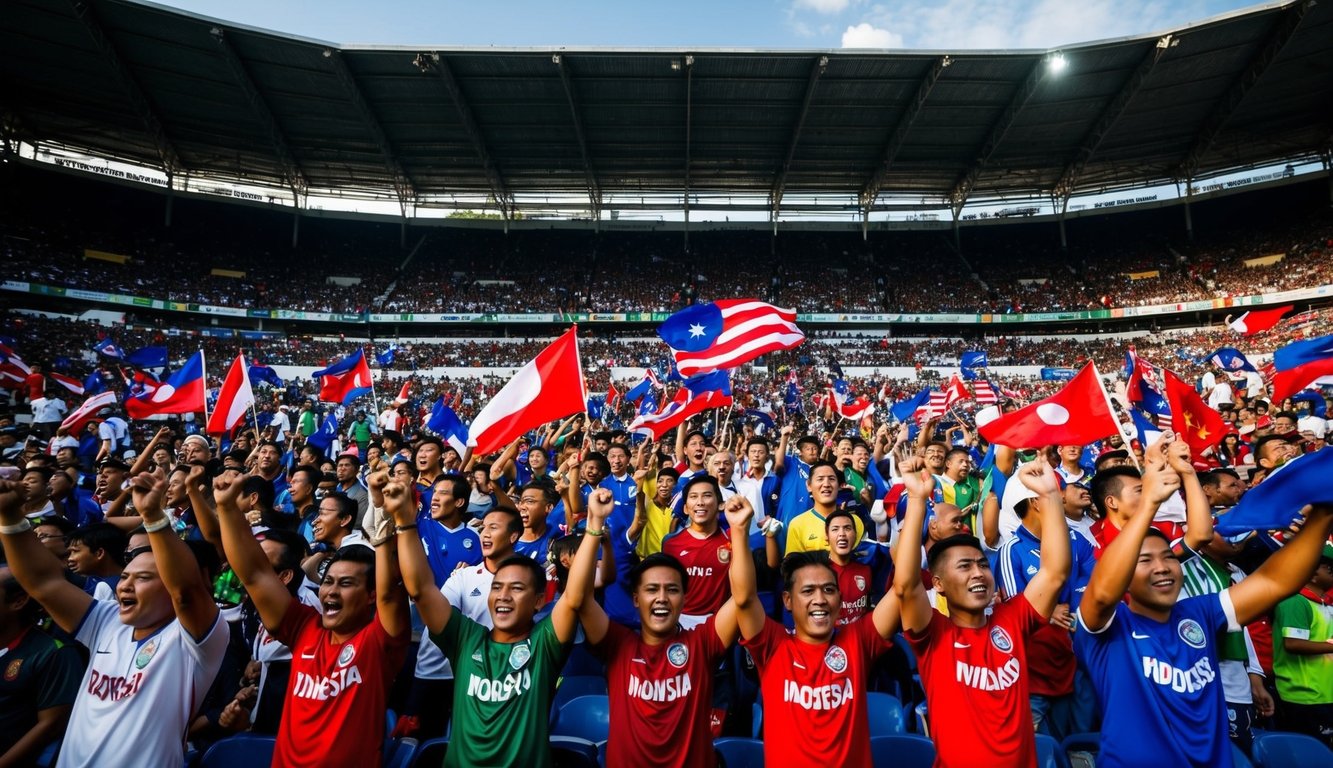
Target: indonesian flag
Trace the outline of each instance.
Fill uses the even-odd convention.
[[[69,434],[78,437],[88,422],[93,419],[102,408],[113,406],[118,401],[115,391],[105,391],[87,399],[64,419],[60,426]]]
[[[151,392],[127,398],[125,404],[127,414],[134,419],[142,419],[153,415],[203,412],[205,407],[204,359],[202,349],[190,357],[183,366],[172,374]]]
[[[256,401],[248,374],[248,366],[242,354],[238,354],[230,368],[219,390],[217,402],[213,411],[210,415],[206,427],[206,433],[220,435],[229,434],[235,426],[243,420],[245,413]]]
[[[1172,372],[1164,369],[1165,395],[1170,405],[1172,430],[1189,445],[1193,453],[1197,455],[1218,444],[1226,433],[1226,426],[1221,414],[1207,404],[1193,387],[1183,381]]]
[[[409,394],[411,385],[411,377],[409,376],[404,382],[397,397],[394,398],[393,403],[397,405],[402,405],[407,403],[410,398]]]
[[[1087,445],[1099,439],[1119,432],[1119,426],[1109,407],[1106,394],[1097,379],[1097,373],[1093,364],[1089,363],[1058,393],[1013,412],[1005,414],[979,428],[979,433],[991,443],[1016,448],[1029,448],[1050,445]]]
[[[468,441],[477,454],[491,453],[501,448],[523,433],[544,424],[585,410],[587,397],[574,326],[519,370],[515,375],[485,406],[471,424]]]
[[[83,382],[79,379],[54,372],[52,372],[46,375],[54,382],[58,384],[73,394],[78,395],[84,394],[85,390]]]
[[[1267,330],[1273,327],[1281,320],[1282,316],[1294,309],[1292,304],[1270,309],[1247,311],[1239,317],[1229,322],[1228,326],[1233,330],[1245,336],[1251,336]]]

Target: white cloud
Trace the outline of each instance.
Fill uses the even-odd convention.
[[[850,4],[850,0],[795,0],[795,7],[811,10],[821,14],[826,14],[830,15],[839,13],[845,10]]]
[[[854,26],[849,26],[842,35],[841,44],[842,48],[903,48],[903,39],[901,35],[863,22]]]

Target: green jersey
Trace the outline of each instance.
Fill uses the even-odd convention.
[[[1333,605],[1311,599],[1306,595],[1311,591],[1307,587],[1301,593],[1285,599],[1276,606],[1273,625],[1274,671],[1277,689],[1282,699],[1291,703],[1308,705],[1333,703],[1333,654],[1303,655],[1290,653],[1285,650],[1283,639],[1290,638],[1319,643],[1328,642],[1333,638]]]
[[[472,766],[549,768],[552,764],[549,748],[549,718],[555,686],[570,648],[559,641],[549,616],[535,625],[529,638],[513,644],[492,641],[489,630],[455,610],[441,633],[430,636],[450,661],[455,674],[452,735],[444,764],[445,768]]]
[[[357,443],[366,443],[370,441],[371,437],[371,429],[368,421],[359,420],[352,423],[351,432],[353,441]]]

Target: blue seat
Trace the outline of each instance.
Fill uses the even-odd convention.
[[[922,736],[901,734],[872,737],[870,743],[872,761],[874,768],[932,768],[935,758],[935,749],[932,741]]]
[[[929,732],[926,701],[917,704],[914,710],[916,721],[916,730],[917,734],[929,738]]]
[[[551,731],[552,736],[565,736],[574,737],[595,743],[607,740],[609,735],[609,700],[606,694],[580,696],[572,699],[561,708],[556,722]]]
[[[383,763],[384,768],[410,768],[418,746],[418,740],[413,738],[402,738],[391,742]]]
[[[730,737],[717,739],[712,743],[725,768],[764,768],[764,753],[763,742],[757,739]]]
[[[200,768],[234,768],[238,766],[259,766],[271,764],[275,747],[276,737],[272,735],[261,735],[242,733],[221,740],[215,743],[205,752],[200,764]]]
[[[562,670],[562,676],[588,676],[605,677],[605,667],[582,643],[574,645]]]
[[[578,697],[588,695],[605,695],[608,691],[605,678],[599,676],[583,675],[573,675],[562,678],[552,701],[552,719],[553,723],[561,708],[571,700]]]
[[[762,705],[759,701],[755,701],[752,705],[752,738],[757,739],[762,739],[763,712]]]
[[[886,693],[870,692],[866,696],[869,724],[869,733],[871,737],[886,735],[905,734],[907,730],[901,701],[895,697]]]
[[[1254,764],[1246,754],[1232,741],[1231,746],[1234,768],[1254,768]]]
[[[1256,768],[1273,768],[1327,766],[1333,765],[1333,751],[1313,737],[1302,734],[1279,732],[1268,732],[1255,739],[1252,751],[1253,761]]]
[[[435,738],[419,744],[411,758],[410,764],[411,768],[437,768],[442,764],[447,753],[449,742],[448,738]]]
[[[1061,748],[1069,765],[1073,768],[1095,768],[1096,762],[1100,749],[1100,733],[1094,732],[1070,734],[1061,743]]]
[[[1045,734],[1037,733],[1035,737],[1038,768],[1069,768],[1068,759],[1060,745],[1054,738]]]
[[[598,747],[593,741],[582,738],[567,736],[552,736],[549,741],[552,759],[553,768],[600,768]]]

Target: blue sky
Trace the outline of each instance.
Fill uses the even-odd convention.
[[[337,43],[410,44],[431,45],[823,48],[856,47],[949,49],[986,48],[1047,48],[1085,41],[1155,32],[1255,5],[1243,0],[932,0],[677,0],[667,3],[638,0],[492,0],[485,2],[438,0],[158,0],[167,5],[234,22]]]

